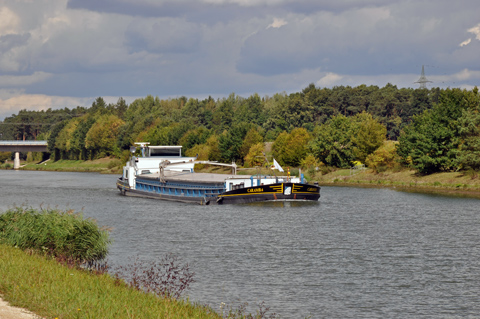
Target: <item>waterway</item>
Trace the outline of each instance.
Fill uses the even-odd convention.
[[[0,175],[0,211],[19,205],[48,207],[81,211],[85,217],[95,218],[101,226],[111,227],[112,244],[109,255],[110,265],[121,265],[134,256],[144,260],[156,260],[171,252],[189,264],[197,279],[187,294],[191,300],[219,309],[222,302],[234,306],[247,302],[251,311],[257,309],[256,304],[263,302],[283,318],[415,318],[452,318],[477,317],[480,313],[480,200],[423,194],[408,193],[387,189],[322,187],[320,202],[298,204],[291,202],[220,206],[206,206],[120,196],[115,187],[116,176],[87,173],[69,173],[1,170]]]

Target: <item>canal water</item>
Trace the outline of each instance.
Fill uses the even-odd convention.
[[[0,175],[0,211],[19,205],[80,210],[84,216],[96,219],[101,226],[111,227],[112,244],[109,255],[110,264],[122,265],[134,256],[144,260],[156,260],[171,252],[190,264],[196,280],[187,294],[191,300],[219,309],[222,303],[234,306],[247,302],[252,312],[259,308],[255,306],[262,302],[283,318],[423,318],[444,318],[477,317],[480,313],[480,200],[400,192],[396,190],[337,187],[323,187],[318,203],[301,203],[285,202],[222,206],[204,206],[122,196],[114,189],[117,176],[84,173],[1,171]]]

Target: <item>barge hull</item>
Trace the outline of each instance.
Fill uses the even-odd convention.
[[[300,183],[276,183],[274,184],[257,186],[238,189],[220,194],[217,198],[217,204],[230,204],[247,203],[263,201],[282,201],[286,200],[303,201],[301,200],[310,201],[317,201],[320,197],[320,187],[318,186]]]

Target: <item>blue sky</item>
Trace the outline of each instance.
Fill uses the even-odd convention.
[[[311,83],[321,87],[394,84],[400,87],[417,87],[422,65],[429,81],[428,87],[458,87],[470,89],[480,83],[480,2],[476,0],[328,0],[44,0],[0,0],[0,120],[25,108],[31,110],[81,106],[90,106],[95,97],[102,96],[109,102],[116,102],[120,96],[131,102],[136,98],[151,95],[166,98],[183,96],[201,98],[211,96],[217,98],[226,97],[232,92],[245,97],[257,92],[260,96],[297,92]]]

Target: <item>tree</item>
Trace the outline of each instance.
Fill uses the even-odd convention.
[[[102,115],[92,126],[86,136],[85,142],[85,146],[88,150],[92,151],[92,155],[98,157],[108,156],[118,154],[120,150],[116,146],[116,140],[120,126],[124,124],[123,120],[114,115]]]
[[[344,115],[338,115],[333,117],[324,124],[318,127],[314,131],[314,138],[309,144],[309,148],[312,154],[327,165],[343,168],[347,168],[351,166],[351,162],[355,160],[353,148],[354,144],[352,140],[352,121]]]
[[[305,128],[294,128],[291,133],[283,132],[279,135],[272,146],[272,152],[274,156],[281,165],[286,165],[295,167],[299,166],[302,160],[307,156],[308,150],[308,144],[311,138],[310,134],[308,132]]]
[[[290,166],[296,167],[300,165],[302,160],[307,156],[308,150],[308,144],[311,138],[310,134],[309,134],[305,128],[294,128],[287,138],[282,159],[284,164]]]
[[[274,157],[281,165],[285,165],[283,158],[285,152],[287,141],[289,134],[285,131],[284,131],[278,135],[274,142],[272,146],[272,152]]]
[[[455,169],[458,164],[457,156],[462,155],[461,151],[467,151],[473,145],[468,142],[463,144],[463,149],[459,147],[462,143],[461,135],[468,138],[463,141],[472,141],[467,137],[472,134],[475,135],[475,130],[471,128],[471,124],[475,125],[475,118],[468,120],[465,118],[470,116],[467,110],[471,112],[478,108],[479,102],[478,90],[475,89],[470,92],[458,89],[447,89],[441,93],[438,103],[431,110],[427,110],[420,115],[414,117],[412,123],[405,127],[403,134],[400,137],[397,151],[403,163],[411,166],[422,174],[428,174],[441,171],[447,171]],[[459,124],[462,116],[464,117],[463,126],[463,131]],[[463,158],[464,162],[469,156],[469,152],[465,152]]]
[[[480,170],[480,113],[476,110],[465,110],[459,121],[460,130],[459,131],[459,151],[457,159],[457,164],[460,169],[467,169]]]
[[[249,150],[248,154],[246,155],[244,159],[245,165],[247,167],[251,167],[262,166],[262,165],[265,161],[263,154],[264,150],[264,144],[265,143],[261,142],[252,146]]]
[[[255,128],[251,128],[247,133],[242,143],[242,145],[240,149],[240,157],[245,158],[249,152],[251,147],[259,143],[263,143],[263,138],[261,134]]]
[[[60,151],[61,158],[68,159],[75,159],[77,154],[74,152],[72,152],[72,145],[73,135],[77,127],[80,120],[76,118],[67,122],[67,123],[59,133],[55,141],[55,148]]]
[[[375,119],[369,113],[363,112],[353,117],[353,123],[352,128],[353,132],[352,137],[352,143],[354,144],[353,151],[356,160],[364,163],[367,156],[372,153],[382,145],[386,137],[386,128]]]

